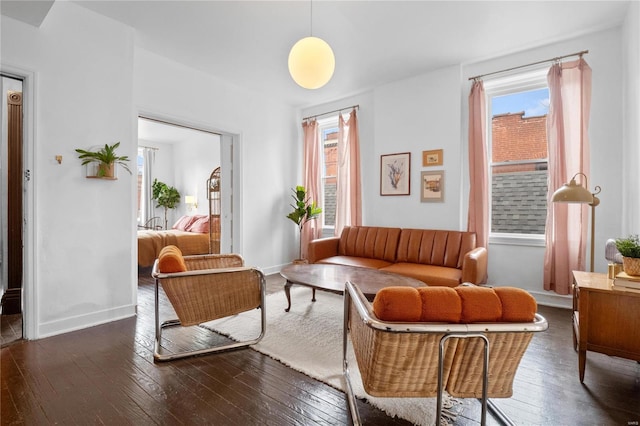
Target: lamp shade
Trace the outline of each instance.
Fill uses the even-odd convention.
[[[310,89],[317,89],[325,85],[331,78],[334,72],[335,66],[335,58],[332,50],[328,43],[321,39],[316,37],[305,37],[294,44],[289,54],[288,63],[289,72],[294,81],[303,88]]]
[[[185,198],[185,203],[188,204],[195,204],[195,196],[191,195],[186,195]]]
[[[582,203],[590,203],[594,202],[594,195],[581,185],[576,184],[575,179],[571,179],[569,183],[564,185],[554,192],[552,198],[552,202]]]

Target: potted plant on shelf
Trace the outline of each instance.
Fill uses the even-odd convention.
[[[165,229],[167,229],[168,224],[167,217],[168,209],[176,208],[180,201],[180,194],[176,188],[168,185],[155,179],[152,185],[152,199],[157,201],[156,207],[164,207],[164,213]]]
[[[623,257],[623,269],[626,274],[635,276],[640,274],[640,238],[636,235],[631,235],[626,238],[619,238],[615,240],[616,247]]]
[[[79,154],[78,158],[82,160],[82,165],[87,165],[93,163],[97,163],[97,171],[94,177],[114,179],[115,173],[115,165],[119,163],[130,175],[132,173],[128,166],[129,156],[120,156],[116,154],[116,149],[120,146],[120,142],[117,142],[112,145],[105,144],[103,147],[96,151],[91,151],[80,149],[74,150]]]
[[[290,196],[294,199],[295,203],[290,205],[294,210],[286,216],[295,223],[298,227],[300,235],[299,248],[299,261],[302,261],[301,257],[302,245],[302,233],[304,226],[307,222],[316,218],[322,213],[322,209],[318,207],[314,201],[309,200],[304,186],[296,186],[296,188],[292,190],[294,194]]]

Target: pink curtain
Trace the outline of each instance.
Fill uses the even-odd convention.
[[[303,184],[306,189],[309,200],[315,201],[318,206],[322,206],[322,195],[320,190],[321,172],[320,168],[321,162],[321,143],[319,135],[317,121],[314,119],[308,121],[304,121],[302,125],[304,140],[304,146],[303,150],[304,154]],[[300,236],[300,254],[302,259],[307,259],[307,248],[309,241],[320,237],[322,229],[322,219],[319,217],[308,222],[304,226]]]
[[[359,137],[356,109],[354,107],[346,124],[341,113],[339,119],[338,150],[337,200],[335,226],[335,235],[340,236],[344,226],[358,226],[362,224],[362,206]]]
[[[585,270],[589,204],[551,203],[551,197],[555,191],[580,171],[589,177],[590,163],[588,129],[591,99],[591,69],[583,58],[562,64],[557,63],[552,66],[547,76],[550,93],[550,107],[547,122],[547,133],[549,153],[549,175],[548,204],[545,237],[546,247],[544,261],[544,288],[563,295],[570,293],[573,270]]]
[[[484,88],[481,80],[475,80],[472,86],[469,98],[469,163],[470,185],[468,219],[468,231],[476,232],[477,246],[482,247],[488,247],[489,223],[489,207],[488,203],[490,187],[488,181],[488,166],[486,136],[486,105]]]

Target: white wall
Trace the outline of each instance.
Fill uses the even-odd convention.
[[[174,216],[175,220],[182,215],[208,214],[209,210],[206,187],[206,183],[214,169],[220,166],[220,135],[206,134],[206,137],[195,139],[187,138],[175,145],[174,157],[176,178],[176,184],[181,194],[181,200]],[[189,211],[185,203],[185,195],[194,195],[199,206]]]
[[[123,170],[119,170],[119,179],[115,181],[87,179],[74,150],[121,141],[120,153],[135,158],[136,141],[132,139],[132,104],[133,34],[129,29],[111,20],[107,20],[69,2],[56,2],[41,27],[36,28],[2,16],[2,67],[11,66],[35,73],[35,128],[25,130],[33,135],[33,147],[28,147],[28,157],[34,159],[31,182],[27,183],[34,191],[34,198],[27,200],[27,210],[34,220],[27,225],[29,236],[33,230],[34,239],[26,241],[27,249],[35,253],[35,259],[27,259],[32,268],[26,271],[25,294],[35,298],[25,315],[27,338],[41,337],[134,315],[135,303],[133,288],[134,268],[133,222],[134,178]],[[62,165],[55,162],[55,155],[63,155]]]
[[[593,90],[590,132],[592,164],[589,182],[591,187],[598,185],[602,186],[601,203],[596,212],[597,220],[595,244],[596,271],[606,272],[606,261],[603,254],[605,240],[621,234],[623,183],[621,167],[623,151],[622,136],[622,85],[621,30],[617,28],[478,63],[453,66],[377,87],[367,94],[360,95],[361,114],[360,129],[367,136],[361,138],[362,171],[365,184],[363,191],[364,225],[466,230],[469,183],[468,170],[467,128],[468,114],[467,99],[470,87],[468,77],[521,65],[587,49],[590,53],[585,57],[593,70]],[[542,279],[544,247],[489,244],[489,280],[492,285],[510,285],[528,289],[541,303],[569,307],[570,298],[544,291]],[[380,155],[411,151],[411,194],[407,196],[379,196]],[[421,203],[419,191],[420,171],[445,170],[445,194],[443,203]],[[421,156],[423,150],[444,149],[443,167],[422,167]],[[350,105],[355,98],[348,98],[339,102],[303,109],[302,117]]]
[[[468,116],[467,98],[470,85],[467,77],[589,49],[585,59],[592,69],[592,104],[589,130],[591,153],[591,172],[587,173],[591,190],[597,185],[601,186],[600,203],[596,210],[595,272],[607,272],[607,263],[603,253],[606,240],[621,235],[622,177],[621,168],[613,166],[622,163],[622,90],[621,83],[622,69],[620,28],[592,34],[492,60],[466,66],[463,72],[463,118]],[[569,307],[571,299],[543,290],[543,268],[544,246],[532,247],[505,244],[489,243],[489,281],[495,285],[515,285],[533,293],[540,303]],[[463,137],[466,141],[466,119]],[[589,246],[587,246],[587,263],[589,258]],[[467,200],[463,206],[466,213]]]
[[[624,113],[623,120],[623,139],[624,143],[622,168],[623,172],[623,202],[621,211],[622,217],[622,237],[631,234],[640,234],[640,167],[637,167],[640,163],[640,2],[635,1],[630,3],[623,29],[623,109]]]
[[[27,227],[34,233],[33,270],[28,274],[25,290],[34,300],[34,309],[25,313],[27,338],[39,338],[125,317],[135,314],[137,274],[136,261],[135,216],[136,178],[120,171],[117,181],[86,179],[74,152],[74,148],[121,141],[121,153],[137,158],[137,115],[158,116],[208,130],[219,130],[238,135],[239,162],[235,164],[240,186],[234,189],[240,198],[239,231],[235,236],[236,245],[248,264],[259,266],[269,273],[296,256],[295,233],[286,220],[288,189],[297,178],[296,167],[300,153],[296,143],[295,110],[275,100],[267,99],[142,50],[134,50],[134,36],[131,29],[68,2],[56,2],[41,28],[34,28],[2,15],[2,65],[35,73],[36,89],[32,180],[35,196],[29,206],[36,221]],[[61,166],[53,159],[58,153],[64,157]]]
[[[298,145],[294,109],[276,100],[267,99],[241,88],[227,84],[214,77],[189,68],[143,49],[136,49],[135,60],[134,97],[137,110],[147,116],[159,116],[171,121],[191,124],[197,128],[239,135],[239,146],[235,147],[240,152],[241,162],[233,166],[240,171],[240,186],[234,189],[234,196],[240,196],[242,210],[233,214],[240,221],[239,228],[240,235],[234,235],[234,249],[243,255],[247,264],[259,266],[267,272],[273,272],[296,256],[295,227],[291,227],[286,218],[288,206],[289,189],[297,181],[299,160],[301,151]]]
[[[367,214],[369,223],[384,226],[397,226],[407,228],[459,229],[461,169],[460,162],[461,149],[460,142],[460,130],[459,67],[450,67],[379,87],[374,90],[375,106],[375,141],[373,147],[374,161],[368,165],[370,178],[378,183],[368,195],[369,204],[373,210]],[[402,152],[411,152],[411,187],[409,196],[380,196],[380,155]],[[444,170],[444,202],[420,202],[420,172]],[[422,167],[422,150],[443,149],[443,166]]]
[[[206,189],[206,182],[213,170],[220,165],[220,135],[188,129],[183,130],[177,133],[179,140],[168,143],[139,139],[139,145],[156,148],[153,171],[155,178],[177,189],[181,196],[180,202],[177,207],[167,212],[168,229],[183,215],[208,214],[208,203]],[[189,209],[185,202],[185,195],[195,195],[198,207]],[[154,203],[154,216],[161,217],[164,223],[164,208],[156,208]]]

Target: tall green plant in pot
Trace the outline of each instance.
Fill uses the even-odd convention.
[[[630,235],[629,237],[616,239],[615,243],[618,250],[623,257],[623,268],[625,273],[636,276],[640,274],[640,237],[637,235]]]
[[[157,201],[156,207],[164,207],[164,213],[165,229],[168,229],[168,224],[167,215],[168,209],[172,209],[176,208],[180,201],[180,194],[176,188],[168,185],[155,179],[152,185],[152,199]]]
[[[316,203],[308,198],[305,187],[303,186],[296,186],[296,188],[292,190],[293,194],[291,196],[295,203],[290,205],[294,210],[286,216],[297,225],[299,230],[299,258],[302,258],[302,232],[305,225],[309,221],[317,218],[322,212],[321,208],[317,207]]]

